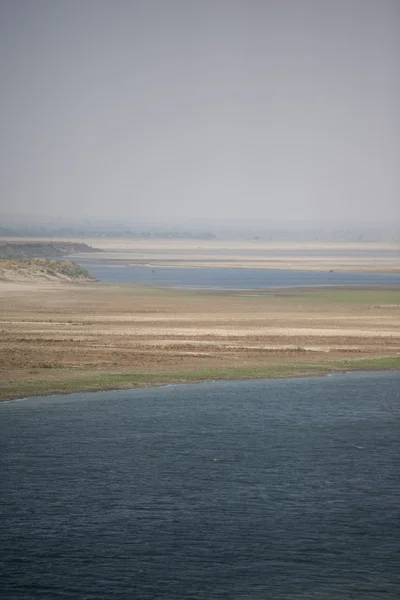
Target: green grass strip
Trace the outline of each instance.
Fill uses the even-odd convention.
[[[40,395],[61,394],[69,393],[131,388],[206,381],[227,380],[242,380],[299,377],[323,375],[331,372],[387,370],[400,370],[400,356],[392,357],[334,361],[319,365],[312,364],[270,365],[265,367],[218,369],[211,369],[186,372],[164,373],[122,373],[108,372],[83,374],[69,379],[51,380],[26,380],[9,383],[0,383],[0,400],[20,398]]]

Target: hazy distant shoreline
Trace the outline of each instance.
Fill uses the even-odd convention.
[[[260,240],[208,240],[201,243],[193,240],[152,240],[128,241],[105,239],[103,240],[87,240],[87,244],[94,245],[101,249],[101,253],[94,252],[81,256],[76,254],[74,258],[93,261],[101,260],[105,266],[108,262],[115,264],[117,260],[120,265],[134,265],[155,268],[171,267],[180,268],[220,268],[282,270],[368,272],[377,272],[396,273],[400,272],[400,246],[395,243],[330,243],[324,242],[300,243],[264,242]]]
[[[102,266],[129,265],[158,269],[165,268],[216,268],[272,270],[289,270],[351,272],[400,273],[400,247],[398,243],[362,242],[333,243],[329,242],[268,242],[260,240],[241,240],[145,239],[131,240],[110,238],[82,239],[67,238],[66,241],[43,238],[0,238],[0,244],[4,249],[5,257],[15,254],[19,257],[42,257],[57,258],[57,251],[71,259],[88,264],[101,262]]]

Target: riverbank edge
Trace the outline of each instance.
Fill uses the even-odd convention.
[[[217,381],[240,381],[260,379],[274,379],[324,376],[337,373],[360,371],[400,371],[400,356],[333,361],[317,365],[308,364],[278,365],[271,365],[264,367],[255,367],[223,369],[212,369],[182,372],[139,373],[113,372],[87,372],[77,377],[60,379],[13,382],[9,384],[0,384],[0,402],[40,396],[131,389]]]

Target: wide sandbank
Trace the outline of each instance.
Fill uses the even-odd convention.
[[[131,285],[107,285],[96,282],[74,283],[38,282],[0,282],[1,335],[0,340],[0,400],[30,396],[223,379],[244,379],[319,375],[339,371],[400,369],[400,289],[349,289],[327,288],[232,292],[166,289]]]

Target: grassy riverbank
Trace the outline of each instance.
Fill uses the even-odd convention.
[[[52,378],[31,381],[27,380],[8,383],[0,383],[0,401],[38,395],[63,394],[78,392],[88,392],[115,389],[128,389],[140,387],[159,386],[170,384],[197,383],[205,381],[262,379],[279,378],[319,376],[331,373],[354,371],[400,370],[400,356],[370,359],[334,361],[320,365],[314,364],[271,365],[266,367],[246,368],[216,369],[182,372],[137,373],[133,372],[120,373],[116,372],[89,373],[82,373],[73,377],[59,371],[53,374]]]

